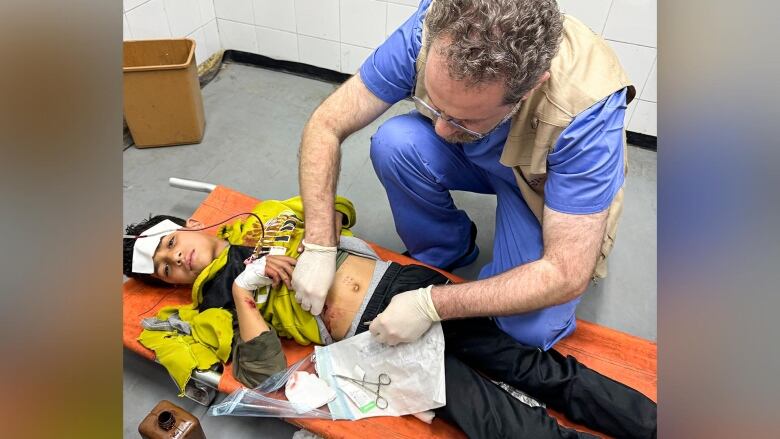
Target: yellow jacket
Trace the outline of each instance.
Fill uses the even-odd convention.
[[[219,308],[212,308],[199,313],[198,306],[203,300],[203,285],[217,276],[227,263],[228,247],[197,276],[192,288],[192,304],[163,307],[157,314],[158,319],[165,320],[177,310],[181,319],[191,324],[193,336],[182,335],[175,332],[143,330],[138,340],[146,347],[154,350],[158,361],[165,366],[180,388],[182,393],[193,369],[207,369],[218,361],[225,363],[229,357],[233,337],[232,316],[229,311]],[[263,250],[267,251],[276,246],[279,252],[283,249],[286,256],[298,258],[298,247],[304,237],[303,205],[300,196],[283,201],[267,200],[257,205],[252,212],[262,219],[264,235],[255,216],[223,227],[217,234],[232,245],[254,246],[262,236]],[[282,284],[278,287],[270,290],[266,301],[257,305],[263,317],[276,331],[278,335],[294,339],[298,344],[322,343],[315,318],[295,301],[295,293]],[[341,235],[352,236],[350,229],[356,222],[356,212],[351,202],[344,197],[336,197],[336,210],[344,215]]]
[[[257,205],[253,211],[263,222],[265,231],[262,245],[264,251],[270,251],[273,246],[283,250],[285,255],[294,258],[299,256],[298,248],[304,236],[303,205],[300,197],[295,197],[284,201],[268,200]],[[258,304],[258,308],[266,322],[275,328],[279,336],[291,338],[300,344],[322,343],[315,318],[307,311],[303,310],[295,300],[295,293],[282,284],[269,292],[266,302]],[[233,245],[254,246],[260,238],[261,230],[257,225],[258,219],[251,215],[245,220],[223,227],[217,234]],[[227,247],[219,257],[203,270],[194,283],[192,291],[193,303],[200,303],[202,299],[202,288],[205,283],[216,276],[227,262]],[[336,210],[344,215],[344,222],[342,226],[342,235],[353,236],[349,228],[355,224],[356,214],[352,203],[346,198],[336,197]]]

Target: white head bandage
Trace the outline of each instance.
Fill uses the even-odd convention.
[[[154,272],[153,256],[156,249],[160,242],[160,239],[166,234],[182,228],[182,226],[177,225],[172,221],[166,219],[140,234],[145,237],[137,238],[133,248],[132,271],[134,273],[150,274]]]

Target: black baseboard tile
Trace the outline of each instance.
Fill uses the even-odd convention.
[[[235,50],[226,50],[223,57],[223,62],[228,62],[251,65],[273,70],[294,74],[310,78],[338,84],[343,83],[353,75],[347,74],[298,62],[277,60],[266,56]]]
[[[643,148],[652,150],[657,151],[657,136],[653,136],[645,134],[635,132],[631,131],[627,131],[627,142],[632,145]]]

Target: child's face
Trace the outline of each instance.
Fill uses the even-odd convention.
[[[178,230],[162,237],[153,257],[154,267],[154,277],[168,283],[177,284],[192,284],[203,269],[211,263],[228,243],[215,236],[196,231],[184,231]]]

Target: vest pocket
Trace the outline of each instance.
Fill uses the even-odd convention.
[[[598,260],[594,272],[593,279],[604,278],[607,276],[607,270],[606,259],[612,250],[616,236],[618,221],[623,209],[623,202],[624,190],[622,187],[613,199],[608,211],[606,228]]]
[[[593,277],[594,281],[605,278],[608,273],[607,263],[606,260],[613,247],[614,243],[615,235],[614,231],[608,231],[605,234],[600,253],[594,270]]]
[[[532,173],[539,174],[546,174],[547,170],[547,158],[549,154],[553,149],[558,139],[564,128],[556,125],[550,124],[540,120],[537,125],[536,134],[534,138],[530,164]]]
[[[536,192],[543,196],[544,186],[547,176],[548,156],[563,129],[564,128],[546,123],[535,116],[532,120],[532,125],[536,128],[535,132],[526,133],[526,138],[520,139],[521,145],[519,149],[521,152],[518,158],[517,165],[531,188]]]

